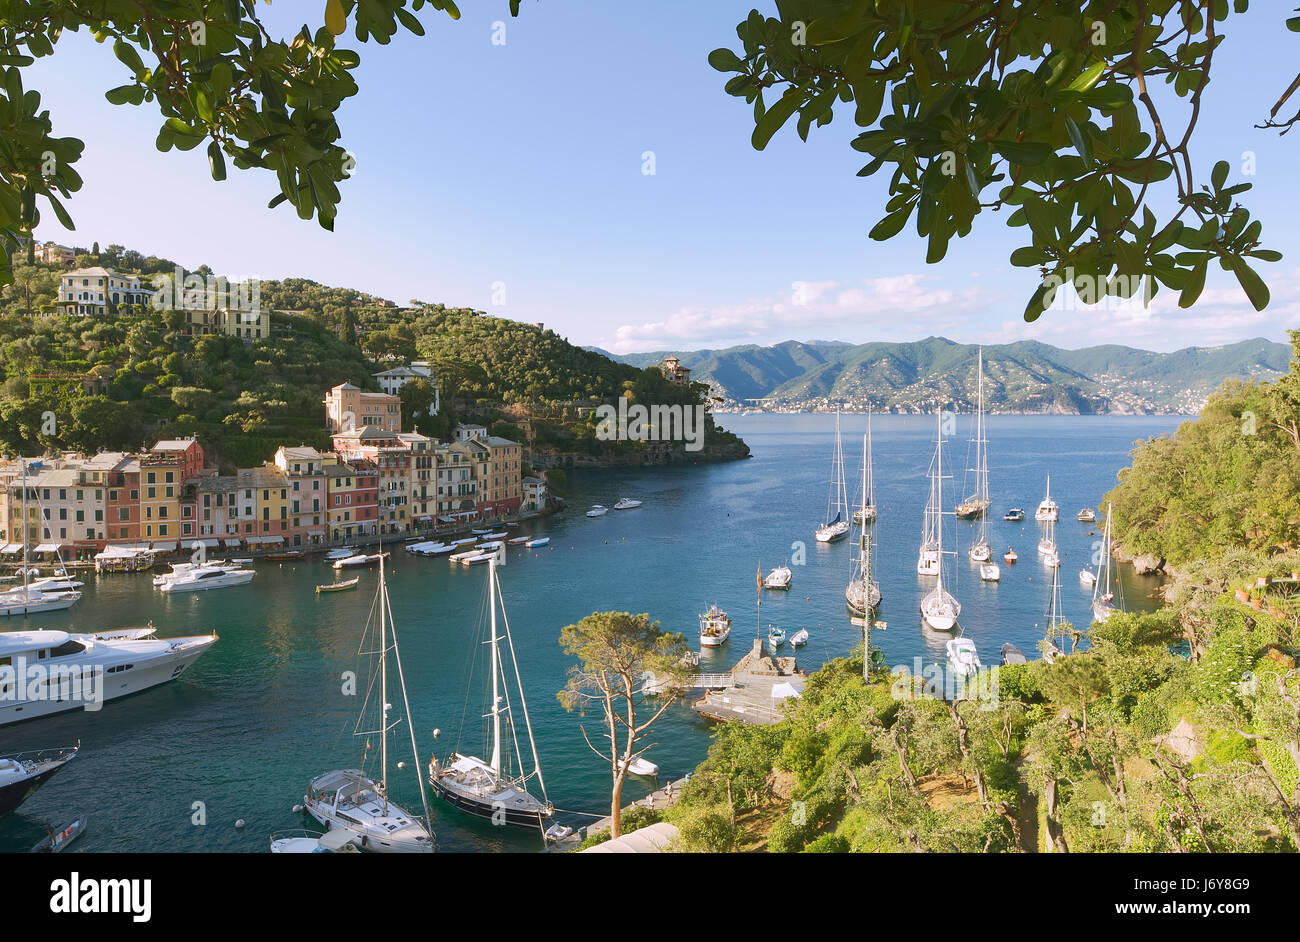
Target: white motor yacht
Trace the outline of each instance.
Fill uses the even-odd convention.
[[[256,574],[255,570],[223,565],[203,565],[180,571],[159,586],[160,591],[164,593],[174,593],[209,590],[246,584],[252,581]]]
[[[643,502],[639,500],[628,498],[621,498],[614,506],[614,510],[620,510],[633,509],[641,506]]]

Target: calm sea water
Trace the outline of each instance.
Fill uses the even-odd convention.
[[[0,630],[55,628],[85,631],[153,622],[163,636],[219,631],[222,640],[178,682],[108,706],[98,713],[74,713],[0,730],[0,752],[82,743],[82,754],[14,814],[0,820],[0,851],[24,851],[44,835],[44,823],[62,824],[85,812],[91,822],[75,851],[266,851],[269,834],[312,823],[292,811],[313,774],[358,763],[364,744],[352,736],[359,699],[341,695],[342,672],[360,668],[357,652],[377,576],[364,570],[360,590],[317,597],[313,587],[334,577],[322,562],[261,563],[251,586],[163,597],[144,575],[87,576],[83,602],[67,612],[4,621]],[[812,535],[826,508],[834,416],[726,416],[722,424],[746,438],[755,457],[730,464],[570,473],[570,510],[517,531],[550,535],[549,548],[512,551],[501,580],[551,801],[568,812],[607,813],[609,772],[585,744],[580,725],[598,733],[596,718],[566,713],[555,699],[570,664],[556,642],[561,628],[596,610],[644,611],[697,644],[697,613],[716,600],[736,620],[731,642],[704,655],[701,666],[725,669],[746,652],[756,624],[755,572],[788,561],[801,541],[807,564],[795,567],[792,592],[765,594],[761,621],[812,634],[797,660],[807,670],[850,651],[858,639],[842,603],[853,544],[818,545]],[[962,605],[961,626],[990,665],[1006,640],[1035,656],[1050,592],[1050,572],[1038,561],[1033,516],[1048,473],[1063,516],[1058,526],[1064,615],[1086,625],[1091,595],[1077,580],[1100,536],[1073,516],[1112,487],[1136,440],[1171,432],[1181,420],[1167,417],[990,417],[990,541],[998,557],[1012,544],[1021,557],[997,585],[982,583],[965,553],[976,524],[947,518],[946,544],[956,533],[959,553],[946,570]],[[481,674],[486,571],[396,552],[390,569],[390,593],[422,764],[440,728],[439,755],[457,746],[484,755]],[[934,417],[878,416],[873,421],[879,578],[888,629],[873,636],[891,664],[941,660],[946,637],[921,629],[918,606],[930,583],[914,572],[935,426]],[[541,849],[538,836],[477,822],[432,801],[437,846],[444,851],[529,851]],[[710,726],[679,703],[656,725],[649,757],[674,777],[692,769],[708,750]],[[393,740],[393,797],[419,810],[415,771],[404,726]],[[947,508],[957,501],[967,461],[967,420],[962,416],[945,454]],[[850,499],[855,502],[865,416],[842,418]],[[1128,607],[1154,607],[1158,582],[1122,569]],[[610,506],[625,494],[645,500],[640,509],[589,519],[582,513],[591,502]],[[1012,505],[1029,512],[1026,524],[1004,523],[1000,515]],[[646,785],[630,780],[625,801],[645,794]],[[203,802],[207,825],[194,825],[195,802]]]

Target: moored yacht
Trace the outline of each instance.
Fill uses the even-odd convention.
[[[153,636],[153,629],[132,629],[94,634],[74,634],[53,630],[0,633],[0,662],[6,662],[14,668],[13,690],[0,700],[0,726],[81,708],[97,709],[103,702],[137,693],[175,679],[217,640],[217,634],[159,639]]]
[[[643,502],[640,500],[629,498],[621,498],[614,506],[614,510],[620,510],[633,509],[641,506]]]
[[[1050,496],[1050,475],[1048,475],[1046,495],[1043,501],[1042,500],[1038,506],[1035,513],[1035,519],[1040,522],[1045,522],[1049,521],[1054,522],[1059,519],[1059,508],[1057,504]]]
[[[78,747],[52,749],[0,755],[0,817],[14,811],[46,781],[77,755]]]
[[[199,591],[243,585],[252,581],[256,574],[255,570],[222,565],[202,565],[176,573],[159,586],[159,590],[164,593],[173,593]]]
[[[790,589],[792,581],[792,570],[786,566],[780,566],[773,569],[764,579],[763,584],[764,588],[771,589]]]

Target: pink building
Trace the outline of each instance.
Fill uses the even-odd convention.
[[[332,433],[361,429],[372,428],[394,433],[401,431],[401,401],[399,396],[385,393],[364,392],[352,384],[344,383],[332,388],[324,399],[327,429]]]

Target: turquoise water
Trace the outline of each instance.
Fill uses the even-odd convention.
[[[363,745],[352,736],[359,699],[342,695],[342,672],[359,668],[357,652],[377,575],[363,570],[357,591],[316,597],[313,587],[334,577],[323,562],[260,563],[252,586],[163,597],[144,575],[88,576],[83,602],[67,612],[6,621],[0,628],[100,629],[153,622],[164,636],[218,631],[222,640],[178,682],[108,706],[98,714],[74,713],[0,730],[0,752],[82,743],[82,754],[14,814],[0,821],[0,851],[27,851],[44,833],[44,822],[61,824],[84,812],[91,822],[75,851],[265,851],[270,833],[310,823],[292,811],[313,774],[358,763]],[[607,813],[609,772],[584,743],[580,724],[598,734],[597,718],[565,713],[555,698],[570,664],[556,642],[561,628],[598,609],[646,612],[696,643],[697,613],[716,600],[736,620],[731,642],[701,662],[725,670],[746,651],[755,623],[755,572],[789,560],[795,540],[806,545],[806,565],[795,566],[792,592],[765,594],[761,621],[812,634],[797,658],[806,670],[851,650],[857,638],[842,604],[852,541],[823,547],[812,536],[825,511],[834,421],[833,416],[727,416],[722,423],[746,439],[755,457],[742,463],[569,473],[570,510],[516,531],[550,535],[549,548],[512,551],[500,576],[551,800],[562,810]],[[1037,560],[1034,512],[1048,472],[1063,516],[1058,526],[1064,615],[1086,624],[1091,594],[1077,582],[1099,536],[1073,516],[1112,486],[1136,439],[1173,431],[1176,417],[991,417],[990,421],[990,539],[998,558],[1010,543],[1021,556],[999,584],[983,584],[964,553],[975,525],[960,521],[955,593],[963,605],[961,625],[990,665],[1006,640],[1034,656],[1048,600],[1051,574]],[[487,570],[394,553],[390,594],[423,765],[439,728],[438,754],[460,745],[482,756],[483,695],[466,680],[476,658]],[[934,427],[933,417],[883,416],[874,421],[880,579],[887,630],[872,636],[891,664],[942,659],[945,636],[921,630],[918,606],[927,584],[914,573]],[[541,847],[536,835],[482,823],[432,803],[437,846],[444,851],[531,851]],[[704,758],[711,727],[679,703],[654,727],[650,755],[667,775],[681,775]],[[419,800],[405,727],[392,740],[392,761],[407,760],[407,769],[393,772],[392,796],[417,811]],[[864,417],[843,418],[849,497],[855,501]],[[956,503],[966,461],[966,419],[944,455],[956,478],[947,483],[946,506]],[[1157,581],[1123,568],[1128,607],[1152,607]],[[591,502],[610,506],[624,494],[645,500],[641,508],[589,520],[582,513]],[[1000,520],[1008,506],[1022,506],[1031,517],[1023,526]],[[193,824],[194,802],[203,802],[207,824]],[[624,800],[644,794],[647,786],[632,780]]]

